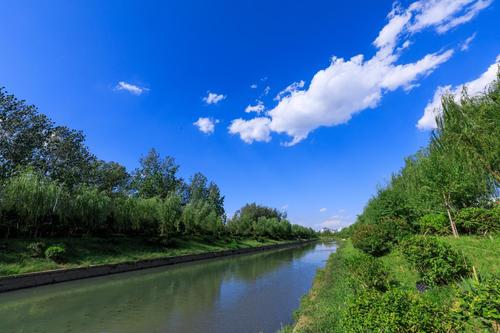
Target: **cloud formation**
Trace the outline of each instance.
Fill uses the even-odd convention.
[[[348,226],[354,222],[354,220],[351,216],[341,215],[333,215],[322,222],[315,225],[316,227],[321,228],[325,227],[331,229],[336,229],[343,228]]]
[[[259,117],[249,120],[237,119],[233,120],[229,128],[229,133],[234,135],[235,134],[239,134],[241,140],[242,140],[246,143],[253,143],[254,141],[267,142],[271,140],[269,124],[271,120],[266,117]]]
[[[193,123],[200,131],[208,135],[214,133],[215,129],[215,123],[216,125],[219,121],[220,120],[215,120],[208,118],[204,117],[200,117],[197,121]]]
[[[450,49],[430,53],[415,62],[403,64],[397,64],[401,52],[410,46],[409,38],[414,34],[426,28],[433,28],[439,33],[443,33],[458,25],[470,20],[492,2],[488,0],[422,0],[412,3],[406,10],[396,4],[388,16],[388,22],[381,30],[373,43],[377,50],[376,54],[368,60],[361,53],[347,60],[337,57],[333,57],[329,66],[315,73],[307,88],[304,81],[294,82],[276,96],[277,105],[266,112],[264,116],[248,120],[238,119],[232,123],[238,126],[230,126],[230,133],[234,134],[239,133],[246,143],[257,141],[270,142],[270,132],[285,134],[291,138],[284,146],[292,146],[303,140],[318,127],[327,126],[334,126],[348,122],[356,113],[378,106],[384,94],[400,88],[410,90],[418,84],[417,80],[428,75],[453,55],[454,51]],[[245,131],[241,134],[238,130]]]
[[[322,213],[327,211],[327,208],[320,208],[319,211],[320,212]]]
[[[453,87],[450,85],[437,87],[432,100],[425,107],[423,116],[420,119],[417,124],[417,128],[424,130],[431,130],[437,128],[436,117],[442,112],[441,99],[444,94],[451,94],[454,98],[459,103],[463,87],[465,86],[469,96],[475,96],[484,92],[488,85],[496,79],[497,72],[500,65],[500,55],[496,58],[496,62],[489,66],[489,68],[476,79]]]
[[[469,49],[471,42],[475,39],[476,33],[474,33],[464,41],[460,46],[460,50],[463,51],[467,51]]]
[[[258,100],[260,101],[257,101],[257,104],[253,105],[248,105],[245,110],[246,113],[252,113],[250,112],[260,113],[264,111],[265,107],[262,101]]]
[[[128,83],[123,81],[119,81],[115,87],[115,90],[120,91],[125,91],[138,96],[144,93],[145,92],[149,91],[149,89],[144,87],[140,87],[140,86]]]
[[[216,104],[228,97],[222,94],[213,93],[209,91],[208,91],[206,96],[201,99],[207,104]]]

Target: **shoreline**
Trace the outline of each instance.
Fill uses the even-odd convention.
[[[213,251],[196,254],[192,254],[134,261],[127,261],[119,263],[95,265],[75,268],[67,268],[14,275],[0,277],[0,293],[64,282],[127,272],[177,264],[223,257],[264,251],[298,246],[317,241],[317,239],[306,240],[244,248],[218,251]]]

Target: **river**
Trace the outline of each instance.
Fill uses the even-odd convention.
[[[298,308],[301,297],[310,289],[316,270],[324,265],[328,257],[335,249],[335,244],[317,243],[293,248],[195,262],[58,284],[0,294],[0,332],[5,333],[44,333],[146,333],[183,332],[274,333],[284,325],[291,323],[293,311]]]

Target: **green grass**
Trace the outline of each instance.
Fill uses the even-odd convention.
[[[212,242],[208,242],[201,239],[175,239],[168,247],[139,238],[123,237],[113,238],[93,238],[39,239],[35,240],[43,242],[48,246],[63,244],[67,251],[64,264],[58,264],[48,259],[31,257],[27,247],[34,240],[23,240],[17,239],[0,241],[0,276],[12,275],[56,269],[80,267],[84,267],[92,265],[118,263],[124,262],[192,254],[231,249],[254,247],[275,244],[284,242],[266,239],[261,241],[251,239],[233,240],[223,239]]]
[[[340,246],[336,253],[331,255],[324,269],[318,271],[312,288],[308,294],[302,299],[300,307],[295,314],[295,322],[293,326],[285,327],[282,332],[306,333],[341,332],[345,330],[340,326],[347,299],[355,294],[348,282],[349,272],[345,264],[346,259],[356,254],[358,250],[353,247],[351,241],[346,241],[339,241]],[[490,275],[499,273],[500,265],[500,237],[485,237],[463,236],[457,239],[450,237],[441,237],[455,249],[462,251],[470,260],[481,276],[485,277]],[[409,290],[415,290],[415,285],[419,278],[418,274],[396,249],[387,255],[380,258],[389,273],[389,279],[393,281],[398,288]],[[423,295],[438,304],[448,304],[453,300],[454,288],[450,285],[433,288]],[[466,281],[462,281],[459,285],[468,283]]]
[[[486,277],[493,274],[500,274],[500,237],[496,236],[496,237],[463,236],[458,238],[451,237],[443,237],[444,240],[456,249],[462,251],[471,261],[472,265],[474,265],[480,276]]]

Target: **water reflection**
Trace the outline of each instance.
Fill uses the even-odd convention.
[[[315,271],[334,249],[333,245],[314,244],[296,248],[198,262],[66,283],[27,290],[23,290],[0,295],[0,332],[105,332],[110,333],[151,332],[274,332],[284,323],[289,323],[293,311],[297,306],[300,298],[310,287]]]

